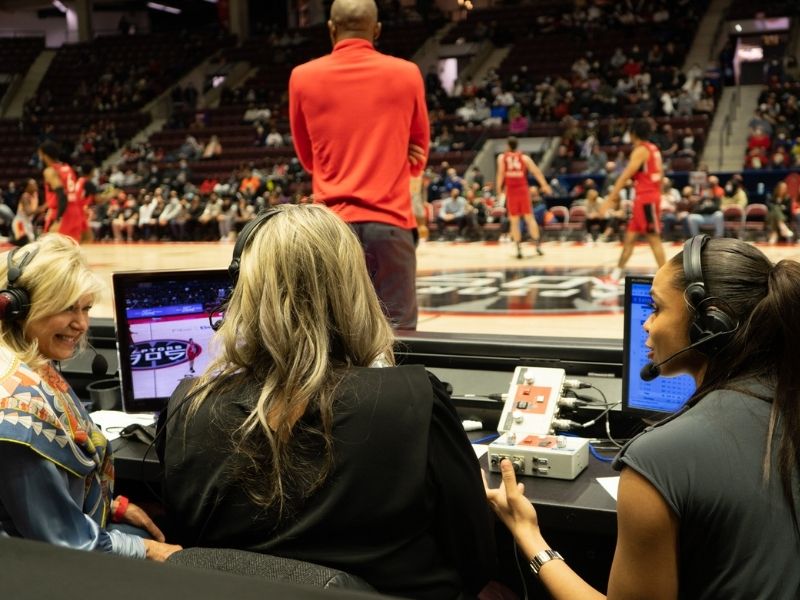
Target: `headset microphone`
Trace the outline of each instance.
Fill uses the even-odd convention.
[[[730,331],[724,331],[711,334],[695,342],[673,354],[666,359],[657,363],[649,362],[643,366],[640,372],[640,378],[644,381],[648,382],[653,380],[661,375],[660,367],[674,358],[688,351],[709,343],[717,337],[731,333]]]
[[[89,345],[94,353],[91,365],[91,372],[94,377],[102,377],[108,374],[108,360],[96,350],[93,346]]]

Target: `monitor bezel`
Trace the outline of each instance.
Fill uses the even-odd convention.
[[[223,268],[214,269],[159,270],[149,271],[128,271],[112,273],[112,281],[114,304],[114,319],[118,368],[121,385],[122,406],[124,411],[129,413],[150,412],[158,412],[166,406],[166,398],[134,398],[132,371],[130,367],[130,348],[124,290],[143,282],[159,283],[167,280],[188,281],[217,278],[229,284],[229,278],[227,270]]]

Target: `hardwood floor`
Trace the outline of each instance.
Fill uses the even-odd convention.
[[[419,330],[454,333],[486,333],[516,335],[622,338],[622,321],[620,292],[603,282],[602,276],[608,274],[615,265],[621,248],[619,243],[599,243],[591,245],[573,242],[548,242],[543,245],[545,256],[536,256],[531,246],[523,246],[527,258],[517,259],[511,243],[486,243],[422,242],[418,250],[418,289],[420,293]],[[111,273],[115,271],[228,267],[233,243],[166,243],[109,243],[85,244],[84,249],[94,270],[108,282],[108,293],[96,303],[92,314],[97,317],[112,317]],[[637,273],[653,273],[657,267],[647,244],[638,244],[629,263],[629,271]],[[800,245],[758,245],[773,261],[785,258],[800,260]],[[682,244],[665,244],[668,259],[681,250]]]

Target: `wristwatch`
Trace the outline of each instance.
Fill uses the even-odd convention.
[[[534,555],[530,562],[530,567],[533,573],[538,577],[541,568],[545,564],[554,559],[560,560],[564,560],[562,556],[558,552],[548,548]]]

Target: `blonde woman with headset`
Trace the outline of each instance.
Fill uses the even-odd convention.
[[[86,345],[90,309],[104,286],[91,271],[75,240],[54,232],[0,257],[0,342],[0,527],[0,535],[38,540],[73,548],[162,561],[181,547],[164,543],[164,536],[147,514],[123,496],[113,497],[113,464],[111,446],[55,366],[70,358]],[[134,526],[124,531],[111,522]]]
[[[234,288],[215,340],[219,354],[201,377],[178,387],[164,417],[161,453],[164,467],[165,505],[183,545],[227,547],[279,555],[337,568],[361,577],[381,592],[402,597],[437,600],[475,596],[494,574],[494,547],[491,515],[484,501],[479,466],[444,386],[421,366],[395,366],[392,329],[383,314],[366,269],[361,245],[348,225],[322,205],[288,205],[260,215],[239,235],[231,267]]]

